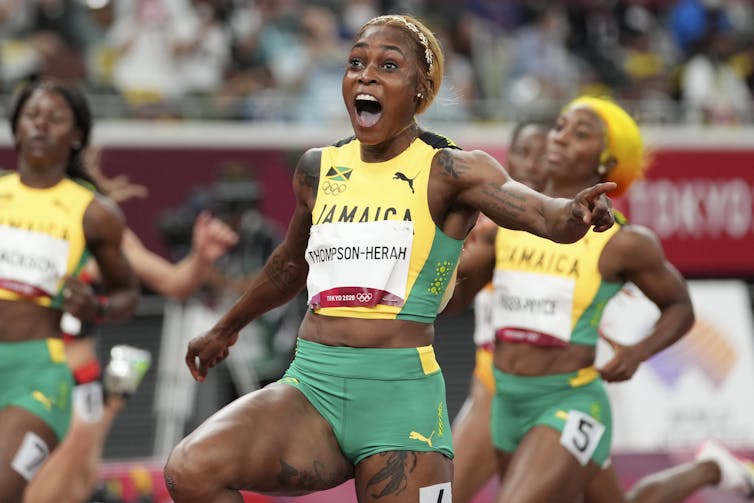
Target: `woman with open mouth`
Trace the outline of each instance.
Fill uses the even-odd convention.
[[[295,359],[281,379],[226,406],[179,443],[165,466],[165,481],[175,502],[241,502],[240,489],[272,494],[298,495],[332,488],[354,477],[358,502],[450,503],[453,453],[443,377],[433,351],[434,319],[452,292],[462,243],[482,211],[500,226],[524,230],[560,242],[575,242],[589,230],[604,231],[613,225],[612,209],[605,193],[616,185],[604,182],[579,192],[572,198],[548,198],[511,179],[501,165],[485,152],[460,150],[450,139],[421,129],[414,118],[431,104],[441,85],[445,60],[435,37],[421,22],[411,16],[385,15],[368,21],[356,36],[347,61],[341,90],[355,136],[303,153],[292,180],[297,203],[285,237],[249,289],[210,331],[190,341],[185,360],[195,380],[204,381],[208,370],[226,358],[241,328],[263,313],[287,301],[306,286],[310,308],[301,324]]]

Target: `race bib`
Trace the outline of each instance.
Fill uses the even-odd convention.
[[[25,435],[23,440],[11,463],[11,468],[23,477],[26,481],[31,481],[38,471],[50,452],[48,447],[42,438],[35,433],[28,431]]]
[[[547,335],[568,343],[571,336],[571,318],[574,299],[575,281],[571,278],[498,269],[494,271],[492,300],[493,310],[493,324],[496,331],[508,328],[513,328],[521,332],[529,332]]]
[[[102,418],[104,410],[104,404],[102,383],[98,381],[94,381],[84,384],[76,385],[73,389],[72,402],[75,413],[82,419],[87,422],[97,422]]]
[[[56,292],[61,279],[67,271],[67,266],[69,247],[68,241],[47,235],[7,226],[0,226],[0,288],[15,292],[24,296],[31,297],[52,296]]]
[[[568,417],[560,438],[561,445],[574,455],[583,467],[587,464],[597,447],[605,430],[605,426],[594,418],[578,410],[569,410]]]
[[[452,496],[451,483],[447,482],[425,487],[420,487],[419,503],[452,503]]]
[[[492,299],[493,299],[492,290],[488,288],[484,288],[477,293],[474,300],[474,330],[473,337],[474,341],[477,346],[485,346],[494,343],[495,333],[493,318],[494,309]]]
[[[387,220],[374,222],[354,223],[339,222],[312,226],[306,256],[309,267],[307,285],[309,296],[309,305],[314,308],[339,307],[371,307],[381,304],[401,307],[405,301],[407,281],[413,241],[413,222]]]

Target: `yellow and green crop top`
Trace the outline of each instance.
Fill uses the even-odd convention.
[[[60,292],[65,275],[74,275],[79,271],[89,256],[86,246],[83,228],[83,214],[95,195],[93,190],[67,178],[49,189],[35,189],[22,184],[16,172],[6,172],[0,176],[0,299],[33,302],[43,306],[58,308],[62,303]]]
[[[579,241],[569,244],[561,244],[524,232],[498,228],[495,244],[495,268],[493,276],[493,324],[497,340],[528,343],[543,346],[563,346],[569,344],[595,346],[598,339],[598,327],[606,304],[620,289],[624,282],[606,282],[600,275],[598,263],[605,245],[626,222],[622,215],[616,215],[616,224],[607,231],[600,233],[591,230]]]
[[[401,319],[431,323],[452,294],[456,269],[463,242],[445,235],[435,224],[429,211],[427,190],[433,156],[442,148],[458,148],[448,139],[432,133],[422,133],[407,149],[391,160],[377,163],[368,163],[361,160],[359,140],[351,138],[322,149],[320,177],[306,257],[309,267],[307,285],[310,310],[328,316],[380,319]]]

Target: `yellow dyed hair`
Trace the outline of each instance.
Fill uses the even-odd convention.
[[[616,198],[626,192],[634,181],[643,177],[648,164],[641,133],[635,120],[622,108],[610,99],[586,96],[582,96],[572,101],[566,106],[565,111],[578,107],[585,107],[596,113],[606,126],[606,145],[599,162],[604,163],[611,157],[615,159],[616,164],[606,176],[604,180],[615,182],[618,186],[609,195]]]

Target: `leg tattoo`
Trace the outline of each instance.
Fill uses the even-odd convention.
[[[317,490],[330,487],[340,482],[342,477],[340,474],[334,473],[331,481],[322,473],[325,472],[324,465],[321,461],[315,460],[310,471],[298,469],[281,459],[280,462],[281,467],[277,478],[280,485],[287,488],[308,489],[313,489]]]
[[[374,475],[367,483],[367,487],[373,487],[376,492],[372,492],[373,498],[380,498],[392,494],[398,494],[406,488],[407,484],[407,475],[415,469],[417,462],[417,453],[409,451],[395,451],[378,454],[386,459],[385,466]],[[381,490],[378,490],[376,486],[384,484]]]

